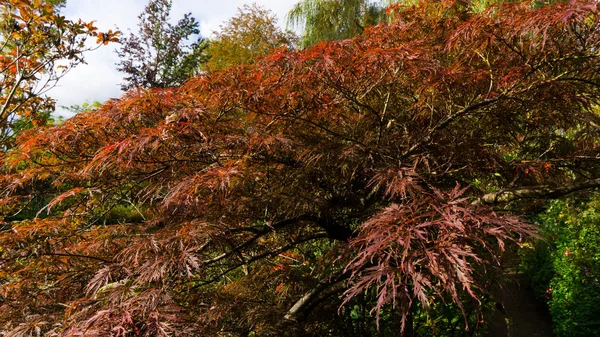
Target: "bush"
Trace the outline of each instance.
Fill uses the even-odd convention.
[[[554,326],[554,331],[558,337],[567,336],[571,337],[582,336],[600,336],[600,196],[596,195],[588,201],[576,204],[569,200],[553,201],[545,212],[538,216],[543,238],[536,245],[535,250],[524,254],[524,266],[531,277],[532,285],[538,296],[544,297],[548,303]]]

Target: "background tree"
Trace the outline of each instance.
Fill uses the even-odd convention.
[[[396,1],[388,0],[382,0],[375,2],[368,0],[302,0],[292,7],[288,15],[288,25],[302,31],[301,44],[304,48],[315,44],[320,41],[335,40],[339,40],[349,38],[357,35],[363,32],[365,28],[379,23],[386,18],[385,13],[385,7]]]
[[[122,90],[127,90],[135,88],[163,88],[181,85],[185,80],[198,73],[201,65],[205,60],[204,51],[207,46],[206,40],[199,36],[195,42],[189,44],[188,40],[194,36],[200,34],[198,21],[188,13],[174,25],[169,22],[172,0],[150,0],[146,6],[144,12],[139,15],[139,30],[137,34],[130,33],[129,37],[123,38],[121,47],[116,54],[122,59],[117,65],[119,70],[125,74],[125,82],[121,86]]]
[[[379,0],[375,1],[369,0],[301,0],[289,11],[287,20],[289,26],[302,31],[300,46],[304,48],[323,41],[347,39],[362,33],[367,27],[381,23],[387,20],[386,9],[390,5],[399,3],[407,5],[419,2],[412,0]],[[501,0],[477,0],[475,1],[458,1],[459,5],[470,11],[479,12],[483,11],[493,4],[501,2]],[[532,1],[533,5],[543,6],[553,1]]]
[[[0,177],[2,226],[0,234],[0,326],[11,334],[37,332],[48,335],[242,336],[322,336],[409,335],[429,335],[440,330],[450,335],[480,327],[485,297],[493,299],[502,271],[505,250],[530,238],[534,228],[519,216],[543,207],[545,200],[570,194],[582,199],[588,190],[600,186],[600,157],[597,107],[600,100],[600,9],[597,2],[575,1],[535,9],[527,3],[504,3],[477,14],[454,2],[425,1],[397,12],[391,25],[376,25],[355,38],[296,51],[277,52],[249,65],[193,78],[180,87],[127,93],[122,99],[110,101],[95,112],[80,114],[59,126],[28,131],[10,156]],[[38,218],[21,220],[18,215],[31,210],[33,200],[47,200]],[[453,317],[457,310],[465,319]]]
[[[92,101],[87,100],[81,104],[75,104],[68,106],[60,106],[64,109],[68,111],[72,114],[75,114],[83,112],[96,110],[100,108],[102,105],[102,103],[96,100]]]
[[[286,47],[290,49],[294,48],[296,41],[296,36],[290,31],[284,32],[277,26],[277,18],[272,12],[261,7],[256,4],[246,5],[238,9],[238,14],[221,26],[220,32],[216,33],[214,40],[211,41],[208,49],[208,53],[210,58],[206,65],[207,69],[214,70],[221,69],[225,69],[235,65],[244,64],[250,64],[254,62],[256,58],[266,55],[272,52],[276,49]]]
[[[54,109],[54,101],[45,95],[70,69],[84,62],[83,53],[96,48],[87,46],[86,42],[89,37],[96,37],[99,45],[114,41],[118,32],[101,33],[90,23],[70,21],[59,15],[55,9],[63,2],[57,1],[26,1],[13,0],[0,2],[0,150],[5,150],[11,146],[10,142],[16,132],[15,123],[19,123],[20,127],[27,125],[20,119],[25,119],[34,124],[41,124]]]

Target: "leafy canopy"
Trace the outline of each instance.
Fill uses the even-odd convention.
[[[270,11],[260,7],[256,4],[249,5],[245,4],[242,8],[238,8],[238,14],[224,24],[211,42],[207,51],[210,58],[206,65],[206,69],[213,70],[226,69],[236,65],[253,63],[256,58],[267,55],[277,49],[284,48],[288,48],[293,49],[296,39],[295,35],[291,31],[284,32],[278,27],[276,16]]]
[[[322,41],[347,39],[355,36],[363,32],[365,28],[381,22],[386,19],[385,12],[385,6],[398,1],[386,0],[377,1],[363,0],[302,0],[294,5],[288,14],[288,25],[303,31],[301,42],[301,47],[308,47]]]
[[[597,106],[600,99],[600,16],[597,2],[575,1],[535,9],[527,3],[502,3],[476,14],[455,2],[424,1],[414,6],[396,6],[393,23],[371,27],[355,39],[320,44],[302,51],[278,51],[253,63],[195,77],[178,88],[133,91],[93,112],[79,114],[61,125],[27,132],[5,163],[5,173],[0,175],[2,224],[0,279],[0,325],[12,333],[58,335],[214,336],[218,335],[363,336],[382,331],[390,334],[443,323],[445,331],[472,329],[482,320],[480,299],[491,295],[500,274],[502,255],[508,245],[530,238],[534,228],[518,216],[539,205],[539,199],[554,198],[600,185]],[[463,310],[466,320],[434,320],[429,314],[440,312],[439,302]],[[45,205],[37,217],[24,217],[40,204]]]
[[[164,88],[182,85],[186,80],[199,72],[201,64],[205,62],[206,58],[203,51],[208,47],[206,42],[200,35],[199,24],[189,12],[175,24],[169,23],[172,0],[149,0],[144,11],[139,16],[139,30],[137,34],[130,33],[128,37],[122,38],[121,47],[116,53],[121,59],[117,64],[117,69],[125,74],[124,82],[121,86],[123,91],[136,88]],[[198,36],[197,40],[189,45],[188,41],[194,36]]]
[[[6,0],[0,2],[0,152],[10,148],[13,137],[19,128],[18,124],[23,124],[23,119],[39,124],[54,110],[54,101],[45,95],[70,69],[84,62],[83,53],[117,40],[118,31],[98,32],[93,23],[67,20],[56,11],[62,1],[46,1]],[[96,38],[97,46],[85,45],[89,37]]]

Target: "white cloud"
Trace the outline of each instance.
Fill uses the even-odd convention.
[[[104,47],[85,55],[87,65],[81,65],[74,69],[58,82],[58,86],[49,91],[49,95],[57,100],[57,113],[68,114],[61,106],[68,106],[94,100],[104,101],[112,97],[120,97],[121,93],[119,85],[122,80],[122,74],[117,71],[115,64],[118,60],[114,50],[116,46]],[[207,37],[219,29],[219,26],[237,13],[237,8],[247,3],[255,2],[265,8],[272,10],[277,16],[281,26],[285,27],[285,15],[298,0],[257,0],[253,1],[237,0],[173,0],[173,5],[171,17],[176,20],[182,17],[184,13],[191,12],[200,23],[201,35]],[[103,31],[118,28],[126,32],[128,28],[135,32],[137,30],[138,16],[143,10],[148,0],[69,0],[63,13],[67,18],[75,20],[80,18],[85,21],[95,21],[96,26]]]

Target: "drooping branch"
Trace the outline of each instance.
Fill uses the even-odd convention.
[[[508,190],[502,190],[495,192],[486,194],[479,199],[479,203],[491,205],[505,203],[516,200],[523,199],[549,199],[558,198],[574,192],[592,188],[600,187],[600,178],[596,178],[580,182],[557,187],[545,186],[536,186],[532,187]]]

